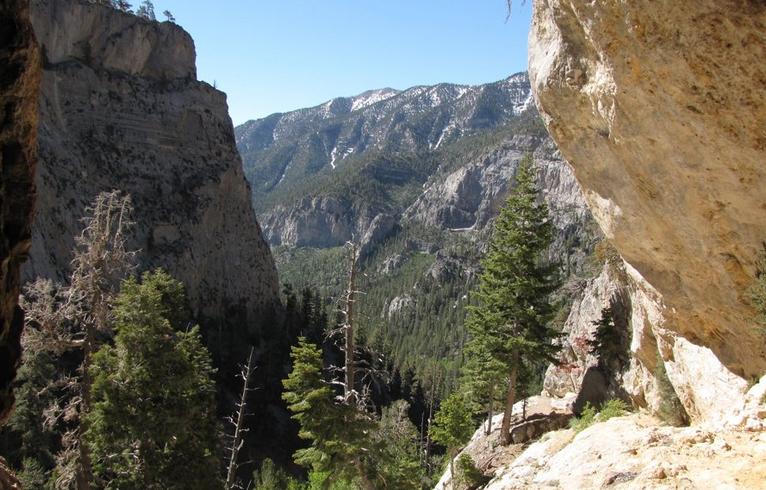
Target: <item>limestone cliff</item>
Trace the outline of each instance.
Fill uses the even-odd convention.
[[[457,169],[449,173],[437,173],[424,184],[422,194],[402,212],[402,222],[416,222],[437,228],[453,230],[468,230],[487,235],[500,209],[505,203],[515,184],[515,176],[519,163],[526,153],[532,155],[537,184],[548,207],[555,231],[553,241],[548,253],[552,262],[563,262],[562,267],[566,275],[581,270],[595,243],[603,237],[595,225],[580,188],[571,170],[549,137],[543,135],[535,136],[519,134],[505,140],[498,145],[490,146],[478,156],[465,162]]]
[[[20,283],[20,267],[29,252],[35,194],[34,175],[36,161],[37,97],[41,72],[39,52],[29,19],[28,0],[9,0],[0,4],[0,166],[0,292],[0,426],[10,414],[14,400],[11,387],[20,359],[20,340],[23,324],[23,313],[18,306]],[[0,483],[10,484],[3,478],[4,470],[0,466]]]
[[[185,283],[193,309],[209,333],[222,336],[214,355],[230,353],[226,345],[241,339],[248,328],[251,336],[274,311],[278,301],[278,284],[275,267],[250,204],[250,189],[244,177],[224,94],[196,79],[195,50],[191,37],[176,24],[152,22],[114,9],[85,2],[65,0],[33,0],[32,21],[42,47],[44,62],[40,109],[38,188],[40,196],[30,261],[25,271],[26,278],[41,276],[64,279],[84,208],[102,190],[120,189],[132,195],[135,208],[132,248],[139,249],[139,269],[161,266]]]
[[[631,302],[642,305],[645,314],[634,317],[633,329],[642,329],[644,334],[633,338],[631,349],[643,375],[635,384],[651,386],[651,365],[657,348],[666,364],[668,375],[693,420],[720,420],[742,397],[748,382],[766,371],[763,339],[757,335],[746,292],[755,274],[755,261],[766,235],[766,166],[766,102],[763,97],[766,86],[766,4],[741,0],[684,2],[672,1],[595,2],[583,0],[536,0],[530,36],[530,77],[537,103],[551,135],[573,168],[594,215],[627,263],[627,272],[637,286],[631,292]]]

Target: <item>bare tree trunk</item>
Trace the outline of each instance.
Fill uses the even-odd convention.
[[[91,357],[95,350],[95,344],[96,328],[89,322],[84,329],[86,333],[83,345],[83,361],[81,366],[82,374],[81,396],[79,438],[79,461],[77,479],[77,488],[80,490],[89,490],[93,479],[92,467],[89,449],[82,436],[87,430],[87,423],[83,416],[90,411],[91,403],[91,393],[92,379],[89,372],[91,361]]]
[[[454,467],[454,460],[456,456],[456,451],[452,449],[451,448],[448,452],[450,472],[450,481],[454,483],[453,484],[452,487],[455,488],[454,482],[456,481],[456,477]]]
[[[83,416],[91,410],[91,396],[92,378],[90,374],[91,357],[97,350],[97,332],[108,332],[111,325],[112,304],[119,288],[119,283],[130,269],[134,253],[126,250],[125,230],[133,225],[130,219],[133,207],[130,197],[117,191],[99,194],[89,210],[93,214],[84,218],[86,225],[81,235],[76,240],[78,246],[72,263],[74,268],[70,286],[71,291],[70,300],[83,301],[76,309],[85,334],[83,349],[82,375],[79,438],[79,459],[77,479],[78,490],[89,490],[94,482],[89,448],[82,438],[89,428]]]
[[[365,490],[376,490],[376,488],[373,484],[369,479],[363,466],[360,459],[355,459],[354,463],[360,478],[362,485]]]
[[[522,420],[525,421],[526,421],[527,417],[527,405],[528,401],[527,398],[524,398],[522,406]]]
[[[485,433],[486,435],[490,435],[492,430],[492,423],[494,403],[493,396],[494,398],[494,385],[490,385],[489,399],[487,409],[488,414],[487,421],[487,427]]]
[[[348,280],[348,285],[346,293],[346,303],[344,311],[345,321],[344,331],[345,337],[345,365],[344,398],[347,403],[355,403],[357,399],[355,389],[355,358],[354,317],[355,287],[357,259],[358,257],[357,245],[351,242],[351,249]]]
[[[242,370],[240,375],[243,379],[243,387],[240,400],[237,408],[238,410],[236,422],[230,419],[234,425],[234,433],[231,447],[230,448],[230,456],[225,487],[228,490],[242,487],[235,487],[236,481],[236,472],[239,466],[237,463],[239,452],[244,443],[242,435],[250,430],[244,427],[244,419],[248,414],[246,411],[247,395],[252,390],[249,385],[254,368],[254,348],[251,346],[247,364]]]
[[[503,416],[501,428],[501,440],[503,445],[509,445],[511,442],[510,428],[511,426],[513,406],[516,400],[516,386],[518,371],[518,352],[515,351],[512,356],[512,365],[511,372],[509,377],[504,415]]]
[[[421,413],[420,434],[419,446],[420,446],[419,456],[422,468],[427,468],[427,461],[425,458],[425,437],[426,437],[424,432],[425,428],[425,413]]]

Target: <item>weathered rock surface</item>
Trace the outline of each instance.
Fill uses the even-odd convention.
[[[415,302],[411,295],[407,294],[394,297],[386,306],[383,312],[382,316],[389,319],[395,315],[409,314],[413,314],[412,308],[415,306]]]
[[[764,187],[766,144],[766,64],[766,6],[761,2],[718,1],[684,2],[592,2],[584,0],[537,0],[535,4],[530,43],[530,77],[538,105],[554,140],[572,166],[598,222],[624,258],[658,295],[666,334],[658,339],[671,381],[680,392],[688,411],[696,417],[715,416],[716,411],[705,413],[701,382],[688,377],[701,375],[700,369],[684,370],[691,346],[710,352],[704,372],[722,393],[735,376],[750,378],[766,371],[764,344],[757,336],[745,293],[755,274],[755,261],[766,233],[766,191]],[[737,382],[736,391],[741,398],[745,385]]]
[[[503,413],[493,416],[488,435],[486,419],[457,457],[463,454],[468,455],[480,471],[486,475],[502,472],[507,467],[524,451],[524,444],[541,436],[545,433],[563,428],[572,415],[573,396],[569,395],[562,398],[551,398],[544,396],[536,396],[517,402],[513,408],[513,422],[511,432],[516,438],[510,446],[501,446],[500,430]],[[456,490],[461,487],[453,480],[449,466],[433,489],[438,490]]]
[[[550,258],[555,261],[565,260],[564,268],[568,273],[582,268],[586,258],[602,235],[596,228],[579,186],[570,168],[560,155],[550,139],[519,135],[511,138],[474,160],[467,163],[446,176],[436,176],[428,181],[421,196],[403,212],[403,221],[416,222],[439,228],[459,231],[486,232],[515,185],[515,176],[519,163],[527,152],[532,154],[537,176],[537,183],[548,206],[555,229],[554,241],[549,251]]]
[[[644,415],[631,415],[596,424],[576,435],[570,430],[553,432],[527,447],[510,465],[496,472],[495,477],[485,488],[486,490],[535,489],[584,489],[607,488],[634,489],[670,489],[727,488],[748,489],[761,488],[766,475],[766,432],[732,431],[717,432],[701,427],[678,428],[657,426],[657,421]]]
[[[80,230],[79,217],[98,192],[118,188],[132,195],[135,208],[135,228],[130,246],[139,249],[140,269],[162,266],[186,285],[192,309],[211,333],[221,331],[221,348],[213,352],[237,354],[238,343],[248,332],[255,337],[258,327],[272,315],[278,303],[276,270],[267,245],[262,236],[250,203],[250,193],[235,145],[232,123],[228,115],[225,95],[195,78],[195,49],[191,37],[177,25],[149,21],[89,2],[57,0],[33,0],[32,19],[46,59],[40,102],[40,163],[36,180],[40,196],[30,261],[24,273],[27,278],[42,276],[62,280],[68,271],[75,236]]]
[[[373,206],[356,206],[346,199],[329,196],[306,197],[291,205],[278,205],[263,214],[264,234],[267,241],[273,246],[329,248],[343,245],[349,241],[356,241],[360,246],[360,257],[366,258],[376,246],[393,231],[398,222],[394,216],[380,212]]]
[[[35,196],[34,174],[37,157],[37,103],[41,73],[40,54],[30,22],[28,0],[9,0],[0,4],[0,122],[0,215],[0,425],[4,424],[11,412],[14,401],[12,386],[21,357],[20,339],[23,326],[23,313],[18,306],[20,287],[20,268],[29,252]],[[0,483],[11,485],[13,478],[5,474],[4,466],[0,464]]]

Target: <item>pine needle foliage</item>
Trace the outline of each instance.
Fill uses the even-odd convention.
[[[95,354],[92,366],[93,379],[93,410],[85,416],[89,426],[84,438],[91,451],[94,474],[99,486],[124,489],[206,489],[221,488],[220,468],[216,453],[218,427],[215,416],[215,389],[210,356],[203,344],[198,327],[180,330],[185,327],[184,290],[183,285],[161,270],[145,273],[140,283],[134,278],[124,280],[115,311],[116,334],[114,346],[104,346]]]
[[[505,416],[503,423],[504,442],[509,444],[510,410],[516,399],[517,382],[523,364],[532,365],[539,362],[555,362],[560,347],[555,341],[560,335],[550,324],[555,310],[549,298],[559,285],[555,264],[545,264],[541,257],[551,244],[553,231],[546,204],[540,200],[531,158],[528,154],[520,163],[516,176],[516,187],[496,221],[488,252],[482,263],[483,268],[478,289],[474,294],[478,304],[469,309],[468,328],[474,343],[479,347],[475,351],[489,353],[494,364],[501,367],[507,378]]]
[[[472,420],[470,410],[462,395],[458,393],[454,393],[442,402],[438,411],[430,428],[430,433],[433,440],[446,447],[450,463],[451,474],[455,475],[453,459],[458,449],[469,441],[474,431],[474,424]]]
[[[591,354],[599,357],[599,365],[605,373],[615,372],[619,372],[626,366],[629,361],[629,346],[628,346],[615,322],[615,314],[614,307],[611,305],[602,309],[601,314],[601,318],[593,323],[596,328],[593,339],[588,340],[588,344]]]
[[[291,351],[292,369],[287,379],[283,380],[284,391],[283,398],[292,414],[292,418],[300,424],[299,437],[310,442],[310,446],[296,451],[293,458],[296,463],[318,473],[331,472],[334,478],[351,481],[359,479],[363,481],[369,477],[365,457],[369,452],[369,433],[373,425],[371,419],[355,405],[346,404],[335,400],[334,392],[322,377],[323,362],[321,349],[302,337]]]
[[[397,400],[383,410],[378,429],[372,434],[375,446],[374,471],[379,488],[402,489],[419,488],[424,477],[418,452],[418,431],[408,417],[409,404],[403,400]]]

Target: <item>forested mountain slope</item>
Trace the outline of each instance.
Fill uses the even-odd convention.
[[[469,296],[494,219],[513,186],[516,169],[525,154],[533,155],[539,184],[550,209],[557,233],[548,258],[561,264],[562,276],[568,279],[560,299],[562,323],[578,282],[594,272],[587,257],[600,237],[574,178],[547,135],[534,108],[530,106],[530,87],[526,74],[520,73],[498,82],[479,86],[440,85],[402,90],[371,91],[356,97],[335,99],[317,107],[271,116],[236,127],[235,133],[266,236],[274,249],[282,281],[291,283],[295,290],[315,287],[330,305],[338,298],[346,277],[343,245],[351,239],[361,244],[362,276],[361,325],[368,344],[389,355],[393,365],[403,370],[414,369],[420,377],[454,377],[465,335],[462,325]]]

